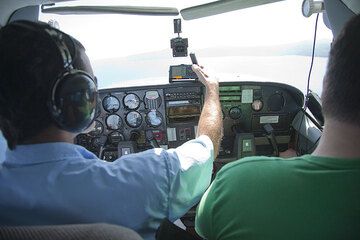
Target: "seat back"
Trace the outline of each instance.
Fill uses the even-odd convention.
[[[36,226],[0,226],[0,240],[50,240],[97,240],[103,239],[110,240],[143,240],[137,233],[130,229],[120,226],[102,223],[97,223],[95,224],[84,224],[62,225]]]

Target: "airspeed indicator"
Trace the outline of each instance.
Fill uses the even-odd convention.
[[[140,104],[140,100],[138,96],[136,94],[130,93],[131,94],[127,94],[124,98],[123,101],[126,108],[133,110],[138,108]]]

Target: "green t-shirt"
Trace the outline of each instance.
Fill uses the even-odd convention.
[[[360,239],[360,159],[336,159],[307,155],[288,159],[261,157],[255,157],[245,158],[228,164],[221,169],[213,182],[202,198],[197,210],[196,221],[196,232],[207,240],[218,239],[224,240],[233,239],[271,239],[275,240],[284,239],[288,240],[300,239],[304,240],[313,239]]]

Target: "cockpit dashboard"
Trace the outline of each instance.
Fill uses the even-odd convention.
[[[165,149],[178,147],[183,143],[196,137],[198,124],[204,99],[204,86],[199,82],[178,82],[169,84],[154,86],[115,88],[100,90],[95,127],[88,134],[81,134],[76,137],[76,143],[83,146],[105,161],[113,161],[124,155],[145,150],[154,147],[160,147]],[[274,147],[269,136],[269,125],[279,151],[286,150],[294,135],[291,124],[295,116],[302,108],[304,101],[303,93],[295,88],[285,84],[266,82],[221,82],[219,88],[223,119],[224,134],[217,161],[226,163],[245,156],[258,155],[265,155],[270,156],[274,154]]]

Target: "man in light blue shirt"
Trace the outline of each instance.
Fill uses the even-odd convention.
[[[79,118],[77,106],[72,105],[71,110],[55,111],[56,117],[49,106],[49,92],[56,94],[55,86],[65,84],[59,80],[59,76],[68,76],[66,64],[85,72],[85,78],[94,78],[90,63],[81,44],[62,32],[40,24],[22,22],[4,26],[0,31],[0,118],[0,127],[7,141],[8,147],[4,162],[0,167],[0,225],[36,225],[104,222],[117,224],[134,229],[146,239],[154,239],[154,234],[163,218],[167,218],[173,221],[185,214],[191,207],[197,203],[209,184],[212,171],[212,163],[218,152],[222,131],[221,111],[218,93],[218,81],[208,76],[203,69],[193,65],[194,70],[206,88],[205,99],[198,126],[198,137],[175,149],[153,149],[143,152],[124,156],[111,163],[102,161],[84,148],[72,143],[78,131],[69,128],[66,122],[61,122],[58,117],[61,112],[70,112],[71,124],[75,124]],[[82,113],[86,112],[91,120],[85,127],[89,127],[93,121],[91,103],[89,109],[80,109]],[[72,61],[68,63],[64,57],[67,53],[71,54]],[[89,102],[97,100],[89,98]]]

